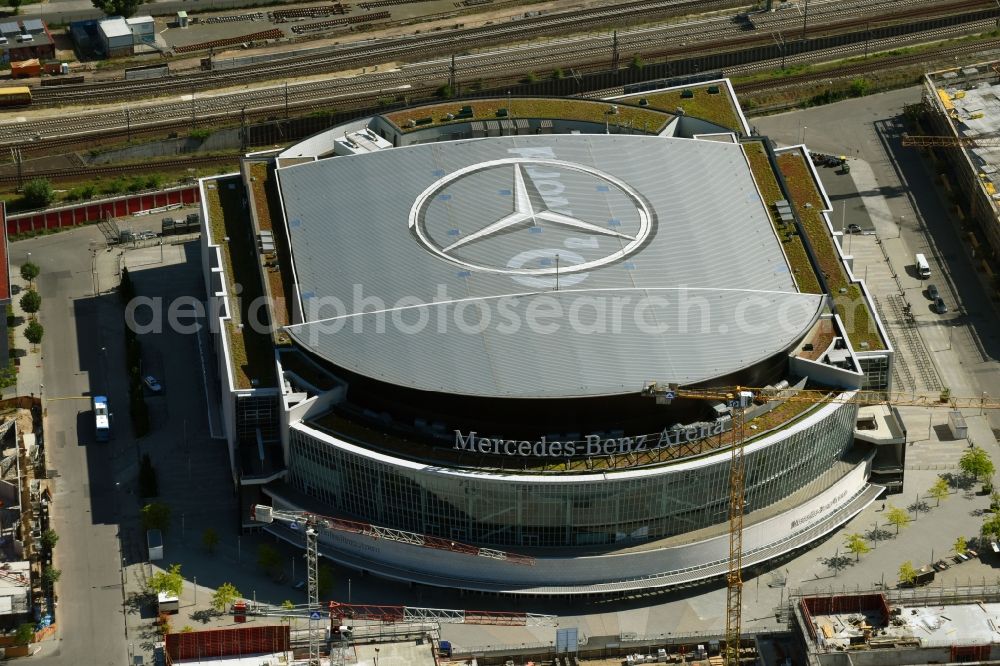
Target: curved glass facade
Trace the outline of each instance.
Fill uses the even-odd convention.
[[[458,470],[445,474],[441,468],[413,469],[353,453],[297,428],[290,429],[289,483],[300,491],[330,506],[334,515],[346,515],[375,524],[483,545],[510,547],[559,547],[609,544],[629,540],[661,539],[721,523],[728,519],[729,455],[709,465],[686,470],[677,465],[664,467],[651,474],[628,478],[628,474],[594,474],[593,480],[519,480],[516,473],[504,478],[477,478],[474,471]],[[780,438],[746,455],[746,494],[749,511],[760,509],[780,500],[829,471],[852,443],[857,406],[845,404],[830,407],[830,412],[806,428]]]

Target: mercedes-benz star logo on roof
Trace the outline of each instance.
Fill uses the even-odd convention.
[[[440,258],[469,270],[518,275],[547,275],[585,272],[620,260],[639,250],[652,233],[653,217],[642,197],[624,182],[595,168],[564,161],[522,158],[506,158],[464,167],[436,181],[418,196],[409,213],[409,228],[425,248]],[[527,235],[551,229],[565,245],[564,255],[575,259],[556,265],[549,257],[561,251],[550,247],[554,239]],[[506,182],[508,189],[499,190],[505,197],[494,207],[482,189]],[[510,261],[513,253],[520,250],[521,255],[538,255],[538,265],[527,265],[522,261]],[[570,197],[587,191],[587,200],[573,201]],[[450,206],[446,211],[434,211],[433,206]],[[478,173],[484,176],[474,183]],[[481,225],[477,217],[485,218]]]

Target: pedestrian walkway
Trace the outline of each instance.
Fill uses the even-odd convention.
[[[15,324],[13,331],[14,348],[18,350],[18,364],[17,381],[15,385],[3,389],[2,396],[6,398],[22,395],[43,395],[44,391],[42,369],[42,355],[40,346],[30,344],[24,336],[24,331],[30,316],[21,309],[20,300],[28,288],[28,282],[22,279],[20,273],[20,266],[10,265],[11,274],[10,278],[12,294],[12,306]],[[44,284],[46,277],[43,273],[36,281],[35,288],[45,301]],[[36,316],[44,328],[44,317],[41,312]]]

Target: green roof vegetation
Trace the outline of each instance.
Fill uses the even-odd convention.
[[[847,334],[856,350],[863,350],[862,342],[867,343],[868,350],[879,350],[885,348],[878,331],[873,316],[858,284],[850,282],[844,266],[828,228],[822,217],[823,200],[813,179],[812,173],[800,151],[788,151],[777,156],[777,162],[791,196],[791,203],[795,207],[830,292],[837,313],[841,318]]]
[[[280,256],[285,254],[284,231],[283,225],[275,226],[272,220],[272,211],[276,211],[280,217],[280,207],[277,200],[269,161],[258,161],[249,165],[251,195],[253,198],[258,227],[263,231],[268,230],[273,232],[276,245],[279,248],[279,266],[285,266],[286,262],[280,260]],[[287,305],[289,295],[286,290],[283,278],[283,270],[265,266],[264,273],[266,277],[270,312],[276,326],[283,326],[290,323]],[[288,339],[282,331],[275,331],[275,336],[280,343]]]
[[[799,289],[801,293],[822,294],[822,288],[811,263],[801,237],[795,232],[793,227],[780,225],[775,213],[774,202],[785,198],[781,191],[762,142],[754,141],[742,144],[764,202],[768,209],[770,218],[777,234],[781,240],[783,249]]]
[[[243,206],[241,180],[235,176],[205,182],[205,195],[208,218],[207,223],[212,235],[212,243],[219,246],[226,275],[225,289],[229,296],[231,320],[226,324],[235,385],[239,389],[276,385],[273,358],[273,348],[269,336],[255,331],[252,325],[239,326],[247,320],[247,309],[263,292],[256,263],[257,252],[252,235],[247,232],[250,221]]]
[[[478,100],[452,101],[389,113],[383,116],[404,132],[458,122],[494,120],[507,118],[568,119],[625,126],[650,132],[657,132],[671,119],[672,115],[653,109],[648,109],[618,104],[618,114],[608,114],[611,104],[601,101],[560,98],[499,98]],[[449,113],[456,117],[452,120],[446,118]],[[416,124],[412,127],[407,126],[411,120]],[[472,112],[462,113],[463,109],[468,109]]]
[[[738,132],[743,130],[735,105],[729,94],[728,87],[717,84],[707,84],[668,91],[637,95],[633,99],[644,98],[648,101],[649,107],[673,113],[680,107],[686,115],[706,120]],[[710,87],[719,89],[718,93],[710,94],[708,91]],[[684,97],[687,92],[691,93],[691,97]]]

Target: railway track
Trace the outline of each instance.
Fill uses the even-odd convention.
[[[431,33],[418,39],[410,37],[335,48],[318,60],[315,53],[250,66],[203,73],[182,74],[148,81],[112,81],[37,90],[35,100],[39,106],[69,105],[93,101],[95,94],[111,101],[129,100],[182,90],[191,93],[266,80],[277,80],[305,75],[366,67],[378,62],[407,61],[482,48],[490,43],[522,42],[559,32],[581,32],[597,29],[609,31],[611,26],[627,21],[646,20],[730,8],[735,4],[730,0],[643,0],[595,10],[570,12],[541,18],[527,25],[520,21],[476,28]],[[852,11],[879,11],[885,20],[898,19],[911,8],[914,16],[928,16],[995,7],[992,0],[955,0],[928,4],[926,0],[896,1],[878,0],[820,3],[813,2],[812,22],[804,34],[813,35],[828,29],[828,22],[846,29],[863,24],[866,19],[856,17],[845,22],[844,15]],[[653,28],[623,30],[619,36],[621,51],[646,51],[651,43],[673,40],[685,47],[691,42],[719,47],[729,41],[768,42],[774,39],[773,34],[742,30],[729,16]],[[594,50],[593,44],[581,49],[579,43],[594,41],[590,36],[549,44],[545,48]],[[790,14],[783,23],[789,31],[800,22]],[[606,34],[598,48],[611,48]]]
[[[324,60],[318,62],[315,53],[248,67],[172,76],[167,80],[133,81],[108,81],[64,87],[59,90],[37,89],[36,103],[54,105],[77,102],[95,94],[106,96],[113,92],[119,99],[130,99],[166,90],[204,90],[260,80],[262,76],[271,80],[286,77],[369,66],[373,63],[459,52],[496,43],[522,41],[561,32],[575,32],[631,22],[713,11],[741,6],[733,0],[634,0],[603,8],[573,11],[538,17],[529,23],[519,21],[474,28],[436,32],[420,36],[378,40],[377,44],[343,46],[331,49]]]
[[[1000,38],[936,49],[931,53],[921,53],[879,58],[839,67],[834,70],[820,71],[789,76],[782,79],[743,83],[733,86],[739,95],[749,95],[766,91],[794,88],[829,80],[834,77],[839,79],[850,78],[880,71],[903,68],[922,64],[930,60],[943,60],[981,52],[1000,50]],[[766,68],[769,63],[761,63],[757,66],[734,70],[726,73],[732,75]],[[872,50],[884,50],[898,45],[881,39],[879,43],[872,44]],[[840,53],[835,57],[846,57],[857,54],[857,46],[853,50]],[[948,32],[943,32],[938,36],[947,37]],[[990,23],[984,22],[981,27],[989,27]],[[797,59],[788,64],[801,61]]]
[[[57,117],[21,123],[0,124],[0,143],[24,145],[26,150],[37,149],[36,138],[73,137],[127,126],[137,132],[149,127],[178,124],[181,118],[192,118],[191,126],[249,110],[258,115],[265,111],[280,111],[287,107],[300,109],[338,103],[361,94],[385,95],[391,98],[424,89],[432,82],[439,84],[449,76],[450,61],[438,60],[356,78],[330,79],[286,86],[263,88],[200,98],[193,92],[184,100]],[[610,40],[606,36],[595,41],[568,40],[558,45],[550,44],[523,46],[499,52],[470,55],[457,59],[460,72],[473,71],[476,75],[530,71],[542,66],[552,69],[568,64],[589,62],[591,67],[607,68],[607,56],[601,56],[602,47],[610,50]],[[697,54],[723,52],[730,43],[725,41],[693,41],[650,53],[654,57],[682,63]],[[730,65],[734,62],[767,61],[769,56],[763,52],[758,56],[746,51],[755,47],[745,45],[740,55],[729,55],[718,64],[707,63],[701,67],[701,71]],[[773,51],[776,43],[765,41],[765,46]],[[975,2],[965,0],[961,5],[965,7],[974,6]],[[980,16],[984,10],[978,10],[969,16]],[[921,35],[918,40],[928,41],[931,37]],[[792,57],[806,59],[801,54]]]
[[[235,166],[239,161],[238,154],[231,157],[219,156],[198,156],[162,162],[127,164],[108,166],[91,167],[85,166],[62,169],[34,170],[24,173],[24,181],[36,178],[45,178],[57,181],[89,180],[101,176],[115,176],[131,174],[148,174],[161,166],[164,170],[178,171],[193,167],[231,163]],[[13,185],[18,182],[17,174],[0,173],[0,184]]]
[[[342,104],[354,107],[380,98],[410,96],[424,98],[449,75],[450,61],[438,60],[356,78],[326,80],[286,86],[256,89],[208,97],[191,96],[185,100],[99,111],[95,113],[0,125],[0,144],[18,144],[28,153],[50,150],[61,145],[77,145],[86,136],[95,134],[124,136],[157,130],[161,134],[169,130],[185,131],[245,112],[248,120],[279,116],[287,108],[302,113]],[[608,59],[601,56],[600,44],[611,45],[606,36],[599,40],[566,40],[560,49],[549,43],[535,47],[523,46],[499,52],[470,55],[458,59],[461,72],[472,71],[478,76],[495,72],[502,77],[542,67],[551,69],[568,64],[590,62],[581,71],[607,69]],[[651,53],[672,63],[680,74],[726,67],[728,73],[738,73],[742,67],[748,70],[762,65],[732,66],[734,62],[761,63],[773,67],[775,42],[765,47],[746,47],[741,52],[717,53],[727,45],[725,41],[694,41]],[[822,53],[788,54],[788,62],[831,57],[828,49]],[[872,40],[872,48],[900,45],[899,38]],[[914,41],[930,41],[944,34],[939,31],[913,35]],[[981,20],[968,24],[960,24],[953,29],[959,32],[985,23]],[[956,3],[966,8],[979,6],[971,0]],[[700,53],[712,54],[699,61],[695,56]],[[752,53],[753,48],[761,49],[761,54]],[[787,78],[780,85],[792,85]]]
[[[833,71],[821,71],[789,76],[779,81],[762,81],[736,85],[737,93],[743,95],[779,88],[790,88],[813,84],[833,78],[849,78],[882,70],[895,69],[921,64],[930,59],[949,59],[987,50],[1000,50],[1000,38],[984,41],[950,46],[923,53],[880,58],[852,64]],[[28,177],[44,177],[56,180],[82,180],[104,175],[118,175],[147,171],[157,168],[156,164],[132,164],[128,165],[97,167],[87,167],[31,172]],[[190,157],[170,163],[171,168],[182,169],[193,166],[226,163],[227,157]],[[352,103],[359,107],[374,108],[380,95],[364,89],[363,84],[358,84],[359,92],[352,97]],[[168,129],[182,129],[187,127],[188,120],[174,121],[170,125],[155,125],[160,134]],[[269,108],[248,112],[247,122],[268,117]],[[416,96],[428,96],[434,91],[432,87],[410,89]],[[11,184],[17,180],[12,174],[0,175],[0,183]],[[873,49],[900,45],[887,40],[871,45]],[[621,93],[621,89],[606,89],[589,95]],[[67,144],[80,141],[80,137],[66,137],[61,140]],[[947,36],[949,29],[937,30],[935,36],[942,38]],[[231,113],[223,111],[218,114],[231,117]],[[841,57],[852,54],[846,52],[837,55]],[[985,21],[981,27],[990,27]],[[132,131],[141,131],[140,127]]]

